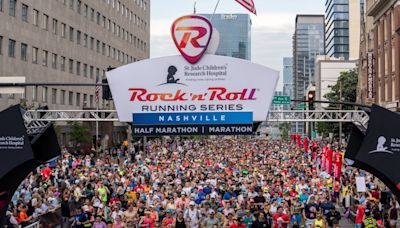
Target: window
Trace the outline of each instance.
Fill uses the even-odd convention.
[[[84,38],[82,39],[84,39],[83,44],[84,42],[84,47],[88,47],[88,35],[86,34],[84,34]]]
[[[58,23],[57,19],[53,19],[52,26],[52,30],[53,34],[57,35],[57,31]]]
[[[36,64],[37,64],[38,58],[38,49],[37,47],[33,47],[32,50],[32,62]]]
[[[100,50],[100,42],[98,39],[96,42],[96,50],[99,54]]]
[[[69,73],[71,73],[72,75],[73,71],[73,60],[71,59],[69,59]]]
[[[48,30],[48,26],[49,16],[45,14],[43,16],[43,25],[42,25],[44,30]]]
[[[16,0],[10,0],[9,3],[9,16],[15,16],[16,12]]]
[[[83,76],[85,77],[89,76],[87,75],[88,71],[88,65],[86,64],[84,64],[83,71]]]
[[[66,28],[66,24],[62,23],[61,26],[61,37],[65,38]]]
[[[68,103],[71,107],[73,104],[73,92],[70,91],[69,93],[68,100],[69,101]]]
[[[85,4],[84,7],[84,16],[87,17],[88,17],[88,12],[89,8],[87,4]]]
[[[3,0],[0,0],[0,11],[3,11]]]
[[[95,38],[91,37],[90,44],[90,49],[92,49],[93,51],[94,47],[94,39]]]
[[[11,39],[9,39],[8,54],[9,57],[15,57],[15,47],[16,41]]]
[[[28,6],[24,4],[22,4],[21,13],[21,17],[22,21],[27,22],[28,22]]]
[[[0,56],[2,53],[2,48],[3,40],[3,36],[0,36]],[[0,0],[0,1],[1,1],[2,0]]]
[[[77,11],[80,15],[81,11],[81,3],[82,5],[81,0],[78,0],[77,3]]]
[[[94,17],[95,11],[92,7],[90,10],[90,18],[93,22],[94,21]]]
[[[82,94],[78,93],[76,95],[76,106],[80,106],[81,102],[80,103],[81,95]]]
[[[100,75],[100,69],[98,68],[96,68],[96,77],[99,77]]]
[[[84,107],[88,107],[87,94],[84,94],[83,97],[83,101]]]
[[[52,67],[53,69],[57,69],[57,54],[53,53],[52,56]]]
[[[61,58],[61,62],[60,67],[61,71],[65,71],[65,67],[66,57],[62,56]]]
[[[52,104],[56,104],[57,102],[57,89],[52,89]]]
[[[81,66],[81,63],[78,61],[77,60],[76,67],[76,74],[79,75],[81,74],[80,70]]]
[[[69,37],[71,42],[75,41],[74,40],[74,29],[75,28],[71,27],[69,29]]]
[[[93,79],[94,67],[92,66],[90,66],[90,74],[89,74],[91,79]]]
[[[39,26],[39,11],[34,9],[33,12],[33,23],[35,26]]]
[[[43,66],[47,66],[48,62],[48,51],[43,50],[42,55],[42,64]]]
[[[26,61],[27,61],[27,48],[28,48],[27,44],[23,43],[21,43],[21,60]]]
[[[81,31],[77,31],[77,44],[80,45],[81,43]]]
[[[38,86],[33,86],[32,89],[32,100],[35,101],[37,100]]]
[[[101,17],[103,18],[102,21],[102,25],[104,29],[106,26],[106,17],[105,16]]]
[[[47,87],[43,87],[42,92],[42,102],[47,102],[48,92],[48,88]]]
[[[90,95],[89,107],[93,107],[94,105],[94,96],[92,95]]]
[[[96,22],[99,26],[100,24],[101,15],[98,11],[97,13]]]
[[[106,45],[103,41],[102,46],[102,54],[105,55]]]
[[[74,0],[69,0],[70,5],[69,3],[69,5],[70,9],[74,9]]]
[[[65,90],[61,90],[60,101],[60,102],[63,106],[65,103],[65,98],[66,94]]]

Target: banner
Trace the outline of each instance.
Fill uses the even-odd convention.
[[[307,137],[306,136],[303,140],[303,151],[307,153],[309,149],[309,141]]]
[[[340,151],[336,151],[334,154],[333,163],[333,175],[337,181],[341,181],[341,175],[342,163],[343,157],[341,152]]]
[[[372,100],[373,98],[374,100],[374,89],[375,71],[375,62],[374,53],[372,52],[368,52],[367,55],[367,98]]]
[[[375,175],[382,175],[390,181],[392,186],[396,186],[397,190],[400,190],[400,173],[398,169],[400,162],[400,135],[399,131],[400,127],[400,116],[396,113],[390,111],[376,105],[373,105],[372,109],[367,131],[367,132],[360,149],[356,156],[356,160],[360,161],[373,168],[379,172]],[[372,170],[371,174],[375,174]]]
[[[206,55],[196,64],[190,64],[181,56],[174,56],[145,60],[123,66],[107,72],[107,77],[114,100],[120,122],[133,122],[133,114],[147,114],[151,115],[158,114],[163,115],[167,113],[206,113],[211,112],[215,113],[228,112],[253,112],[253,121],[266,121],[268,112],[279,76],[278,72],[263,66],[255,64],[245,60],[223,56]],[[219,124],[226,124],[223,120]],[[185,124],[182,120],[179,124]]]
[[[326,170],[326,155],[327,147],[325,146],[323,146],[321,152],[321,161],[320,159],[321,170]]]
[[[332,159],[333,154],[333,150],[330,148],[329,147],[326,151],[326,156],[325,160],[326,172],[329,174],[333,173],[332,172],[332,164],[333,166],[332,162],[333,158]]]

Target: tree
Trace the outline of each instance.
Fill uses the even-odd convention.
[[[77,122],[71,122],[73,123],[69,123],[71,130],[69,133],[70,140],[74,143],[75,147],[76,146],[79,144],[85,143],[89,143],[91,140],[89,129],[81,124]]]
[[[324,96],[324,97],[330,101],[334,101],[336,102],[340,101],[340,88],[342,91],[342,101],[351,102],[356,102],[356,95],[358,79],[358,73],[357,69],[355,69],[345,72],[341,72],[336,84],[334,86],[330,86],[331,91]],[[329,133],[333,133],[336,138],[339,134],[339,123],[326,123],[322,122],[317,124],[317,129],[318,133],[324,136],[328,135]],[[345,123],[343,126],[343,132],[345,135],[351,132],[351,124]],[[351,110],[355,108],[351,105],[342,105],[342,110]],[[326,109],[339,109],[339,105],[334,104],[330,104]]]
[[[288,140],[289,138],[289,124],[286,122],[284,123],[279,124],[279,129],[281,134],[281,138],[285,140]]]

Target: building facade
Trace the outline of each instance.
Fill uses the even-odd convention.
[[[290,96],[292,99],[293,97],[293,58],[289,57],[285,57],[284,59],[283,57],[283,95],[286,96]]]
[[[150,28],[150,0],[54,0],[0,0],[0,77],[15,76],[25,76],[28,83],[94,83],[102,80],[108,67],[116,67],[144,59],[149,58]],[[47,106],[53,110],[90,109],[95,109],[98,104],[102,108],[112,108],[112,102],[106,102],[102,100],[100,90],[98,103],[95,94],[95,86],[90,87],[42,86],[26,87],[24,95],[14,94],[1,94],[0,101],[0,108],[3,109],[14,104],[23,103],[29,108],[36,108],[40,106]],[[101,123],[99,133],[110,138],[110,143],[122,140],[120,136],[127,133],[125,128],[117,127],[118,123]],[[67,146],[68,138],[68,127],[62,127],[60,145]],[[95,135],[93,126],[88,123],[92,136]],[[118,128],[120,133],[115,133]],[[62,126],[66,123],[58,123]]]
[[[360,29],[362,14],[364,10],[364,0],[325,0],[325,19],[326,41],[326,56],[337,58],[342,58],[345,60],[352,60],[359,59],[360,47]]]
[[[109,66],[116,67],[140,60],[149,57],[149,40],[150,0],[103,0],[99,1],[79,0],[0,0],[0,76],[25,76],[28,83],[95,83],[97,78],[101,79],[105,77],[105,72]],[[96,107],[95,87],[52,87],[34,86],[27,87],[24,95],[2,95],[0,102],[0,107],[4,108],[17,103],[24,102],[33,107],[47,105],[51,109],[73,109],[92,108]]]
[[[346,72],[352,70],[354,70],[357,66],[358,60],[352,60],[352,61],[333,58],[326,56],[318,56],[316,60],[315,83],[315,100],[328,101],[324,96],[331,91],[330,86],[334,86],[337,82],[339,77],[342,72]],[[320,109],[324,108],[328,106],[328,104],[315,103],[316,109]]]
[[[212,24],[214,28],[218,31],[220,38],[219,46],[215,54],[217,55],[228,56],[242,59],[251,60],[251,28],[252,24],[250,16],[247,14],[215,14],[214,16],[211,14],[203,14],[201,15],[211,20],[212,17]]]
[[[395,111],[399,111],[400,89],[400,0],[366,0],[366,33],[365,38],[367,44],[363,52],[363,65],[361,69],[360,80],[361,90],[359,93],[360,102],[370,104],[375,103]]]
[[[324,15],[297,15],[296,20],[295,33],[293,37],[293,66],[294,88],[294,97],[297,99],[303,99],[305,95],[305,91],[309,84],[314,83],[315,59],[317,55],[324,55],[325,51]]]

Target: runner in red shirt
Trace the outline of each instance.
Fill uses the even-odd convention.
[[[283,209],[280,205],[277,209],[277,213],[273,216],[273,220],[274,228],[287,228],[290,221],[289,217],[285,214],[283,213]]]
[[[362,226],[365,213],[365,207],[357,201],[356,203],[357,205],[357,212],[355,222],[355,227],[357,228],[361,228]]]

